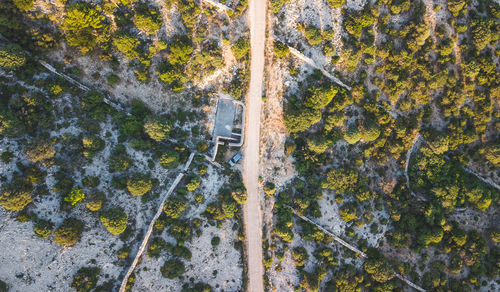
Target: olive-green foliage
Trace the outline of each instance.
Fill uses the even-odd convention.
[[[96,212],[100,210],[106,199],[106,197],[104,193],[100,191],[95,191],[93,192],[92,192],[86,204],[86,207],[89,211]]]
[[[284,122],[285,126],[290,133],[301,132],[306,130],[314,124],[319,122],[321,119],[321,111],[312,109],[303,108],[299,109],[297,108],[289,107],[286,112],[284,118]]]
[[[236,41],[235,41],[231,48],[235,57],[239,60],[247,56],[248,51],[249,53],[250,47],[250,41],[247,39],[249,38],[241,37]]]
[[[128,217],[127,215],[122,209],[116,208],[112,208],[103,212],[100,216],[100,220],[101,222],[111,234],[117,235],[122,233],[126,230]]]
[[[8,286],[7,283],[3,282],[5,281],[0,280],[0,292],[8,292],[9,288],[9,284]]]
[[[130,248],[128,247],[123,247],[118,250],[118,258],[121,259],[126,259],[130,254]]]
[[[317,266],[313,272],[312,273],[305,271],[303,271],[304,278],[303,279],[300,284],[300,285],[305,291],[312,292],[318,292],[319,290],[322,279],[326,276],[326,268],[323,266]]]
[[[242,184],[244,183],[239,183],[238,185],[232,186],[231,197],[239,204],[243,204],[247,201],[248,195],[245,186]]]
[[[186,189],[189,191],[194,191],[198,188],[201,183],[201,178],[198,176],[196,175],[192,175],[187,178]]]
[[[87,111],[90,117],[95,120],[102,121],[106,116],[108,110],[108,106],[104,101],[104,95],[96,91],[90,91],[85,97],[81,99],[81,105],[84,110]]]
[[[283,58],[289,55],[290,51],[289,47],[285,44],[279,41],[275,40],[274,45],[274,52],[277,57],[282,58]]]
[[[335,273],[333,278],[331,282],[327,283],[327,287],[334,287],[338,290],[335,291],[340,291],[347,292],[349,291],[354,292],[360,292],[361,288],[360,286],[364,279],[362,274],[357,271],[355,267],[351,265],[347,264],[348,265],[343,265],[339,271]],[[326,290],[329,291],[331,290]]]
[[[162,250],[164,250],[166,246],[166,243],[164,239],[159,237],[154,237],[148,247],[147,254],[149,258],[158,258]]]
[[[32,197],[31,192],[33,187],[20,178],[15,178],[11,184],[4,185],[0,197],[0,205],[6,209],[10,211],[19,211],[25,208],[28,204],[32,202]]]
[[[324,181],[322,187],[332,189],[339,193],[350,192],[354,192],[357,186],[358,180],[358,176],[357,172],[351,169],[332,169],[327,173],[327,177],[325,183]]]
[[[165,278],[173,279],[178,277],[185,273],[185,267],[183,262],[179,260],[175,259],[170,259],[172,260],[167,260],[163,266],[160,270],[162,274]]]
[[[270,9],[273,13],[277,13],[285,3],[288,0],[271,0],[270,3]]]
[[[26,57],[25,54],[20,46],[16,44],[7,44],[7,45],[0,47],[0,67],[8,69],[15,69],[24,65],[26,61]]]
[[[457,17],[461,12],[466,10],[467,6],[467,1],[463,0],[448,0],[447,3],[447,7],[454,17]]]
[[[295,262],[296,267],[300,267],[304,266],[309,256],[306,249],[304,247],[300,246],[299,247],[295,247],[292,252],[292,256]]]
[[[130,193],[135,196],[141,196],[145,194],[152,189],[152,182],[149,176],[149,175],[137,173],[134,173],[132,176],[127,179],[127,188]]]
[[[96,286],[99,278],[100,268],[82,267],[77,272],[74,276],[71,284],[71,288],[79,292],[89,292],[93,290]]]
[[[35,140],[28,144],[25,151],[27,159],[32,162],[40,162],[44,160],[52,158],[55,154],[55,150],[53,145],[51,141],[44,139],[40,138]]]
[[[66,14],[61,27],[65,34],[66,40],[69,45],[77,48],[84,54],[94,49],[98,45],[108,40],[109,25],[105,23],[105,18],[100,7],[87,3],[76,3],[66,8]]]
[[[313,26],[307,26],[305,29],[304,34],[305,32],[305,36],[310,45],[319,45],[321,44],[323,40],[322,36],[321,31],[320,29]]]
[[[353,125],[350,125],[344,133],[344,140],[350,144],[354,144],[358,142],[361,138],[361,134],[357,126]]]
[[[135,11],[135,15],[133,21],[136,27],[140,30],[144,32],[149,35],[152,35],[158,32],[161,27],[162,23],[162,17],[159,9],[157,8],[149,7],[146,3],[142,3],[137,5]]]
[[[491,163],[495,166],[498,167],[500,166],[500,142],[495,142],[497,143],[491,143],[487,144],[478,151]]]
[[[155,141],[159,142],[166,138],[171,128],[171,124],[167,120],[159,118],[157,118],[149,117],[144,124],[144,130],[149,137]]]
[[[109,162],[109,171],[112,172],[120,172],[128,170],[132,165],[132,161],[125,151],[125,149],[122,145],[122,147],[117,147],[110,157]]]
[[[357,215],[357,208],[355,203],[353,202],[343,204],[339,209],[340,218],[346,222],[349,222],[358,218]]]
[[[129,59],[137,59],[140,57],[140,53],[139,48],[140,42],[138,38],[128,33],[124,32],[119,32],[114,35],[112,42],[115,47]]]
[[[160,164],[165,167],[168,168],[174,168],[178,166],[179,164],[179,153],[173,150],[168,150],[164,152],[160,158]]]
[[[276,191],[276,187],[274,183],[270,182],[266,182],[268,183],[264,184],[264,193],[269,196],[273,196],[274,195]]]
[[[176,92],[180,91],[185,88],[185,83],[189,81],[185,73],[182,65],[174,65],[169,62],[164,62],[159,64],[157,71],[158,77],[159,75],[160,80],[172,86],[172,90]]]
[[[500,241],[500,229],[496,227],[494,227],[489,231],[491,240],[495,242],[495,243],[499,243]]]
[[[71,192],[66,195],[63,200],[68,203],[72,206],[73,206],[79,203],[85,198],[85,194],[84,194],[82,189],[76,188],[72,188]]]
[[[335,96],[337,94],[338,90],[337,86],[330,84],[326,84],[324,85],[314,85],[309,87],[305,100],[304,105],[311,108],[315,109],[319,109],[324,107],[328,105]]]
[[[477,49],[479,51],[483,50],[490,42],[498,40],[497,24],[494,20],[488,19],[479,19],[472,22],[472,26],[470,31],[471,33],[473,43]]]
[[[345,0],[328,0],[329,5],[333,8],[337,8],[341,6],[345,3]]]
[[[169,198],[165,203],[163,210],[167,216],[167,217],[176,219],[180,217],[182,213],[187,207],[187,205],[185,201],[179,198]]]
[[[192,42],[185,36],[176,36],[174,41],[169,45],[170,54],[169,55],[169,60],[170,64],[175,65],[183,65],[187,63],[191,58],[194,48]]]
[[[13,0],[14,5],[20,10],[25,11],[31,10],[34,6],[34,0]]]
[[[334,128],[337,127],[341,127],[343,124],[345,119],[345,115],[343,113],[339,112],[331,114],[330,114],[326,116],[325,121],[325,126],[324,124],[325,130],[330,131]]]
[[[83,230],[84,225],[82,221],[72,218],[68,218],[63,221],[62,225],[55,230],[53,240],[60,245],[73,246],[79,239]]]
[[[33,225],[33,230],[36,236],[40,238],[48,238],[52,232],[53,225],[50,221],[44,220],[38,220],[34,226]]]
[[[347,11],[349,12],[344,11],[343,13],[345,17],[343,24],[346,31],[355,37],[359,38],[361,36],[363,28],[370,27],[374,23],[375,19],[368,9],[364,11],[359,13],[352,11]]]
[[[363,124],[362,125],[360,133],[361,135],[361,140],[365,142],[371,142],[376,140],[380,135],[380,129],[379,124],[372,120],[365,120]]]
[[[384,283],[394,278],[394,271],[391,269],[386,260],[382,255],[377,252],[373,255],[368,257],[363,266],[365,271],[370,275],[372,279],[380,283]]]
[[[92,136],[86,136],[82,138],[82,142],[84,150],[83,153],[84,156],[89,159],[92,159],[97,153],[105,148],[105,141],[100,138],[96,136],[90,135]]]
[[[427,228],[421,231],[418,236],[418,242],[421,246],[426,247],[427,247],[432,243],[440,243],[443,237],[443,231],[441,227],[437,226],[431,229]]]
[[[317,154],[320,154],[325,152],[331,144],[331,141],[324,136],[318,135],[312,135],[307,138],[306,142],[307,144],[307,148],[311,151]]]

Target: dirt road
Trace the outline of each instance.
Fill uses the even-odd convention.
[[[249,90],[246,100],[246,137],[244,147],[243,174],[243,179],[247,189],[248,195],[248,200],[244,207],[244,215],[248,261],[248,291],[255,292],[259,292],[264,291],[263,280],[262,230],[262,220],[260,204],[259,173],[260,118],[261,108],[264,65],[265,62],[264,57],[266,4],[266,0],[249,0],[249,19],[251,48],[250,83]]]

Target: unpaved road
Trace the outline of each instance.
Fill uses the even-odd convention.
[[[264,65],[265,61],[264,56],[265,42],[266,4],[266,0],[249,0],[249,18],[251,47],[250,84],[248,94],[246,98],[246,137],[244,147],[243,174],[243,179],[247,189],[248,194],[248,198],[247,202],[244,206],[244,217],[246,236],[246,244],[248,259],[248,291],[255,292],[264,292],[263,277],[262,231],[262,220],[260,202],[261,193],[259,187],[259,157],[260,135],[260,119],[262,96]]]

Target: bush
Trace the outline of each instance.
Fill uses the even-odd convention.
[[[177,278],[178,277],[185,273],[185,267],[183,262],[179,260],[173,259],[169,260],[167,260],[161,269],[160,269],[163,276],[164,277],[171,279]]]
[[[0,280],[0,292],[8,292],[9,288],[9,286],[4,281]]]
[[[282,58],[287,57],[290,52],[290,50],[288,46],[281,42],[276,40],[274,43],[274,52],[277,57]]]
[[[171,128],[170,124],[167,120],[163,119],[155,118],[148,118],[145,123],[144,126],[144,130],[148,136],[152,139],[157,142],[159,142],[166,138]]]
[[[136,7],[135,15],[133,21],[137,28],[142,31],[149,35],[155,34],[161,28],[162,22],[162,17],[159,9],[155,8],[151,8],[146,4],[141,4]]]
[[[99,278],[100,269],[98,268],[82,267],[84,268],[80,268],[74,276],[71,284],[71,288],[79,292],[89,292],[93,290],[96,286]]]
[[[185,36],[175,36],[174,38],[175,40],[170,44],[169,49],[170,49],[169,60],[170,64],[175,65],[185,65],[191,58],[194,49],[193,45],[189,39]]]
[[[32,162],[39,162],[54,157],[55,153],[55,150],[52,143],[48,140],[42,139],[37,139],[29,144],[26,149],[26,155],[28,160]]]
[[[26,11],[31,10],[34,6],[33,4],[34,0],[13,0],[14,5],[20,10],[22,11]]]
[[[56,229],[54,233],[54,237],[53,240],[60,245],[73,246],[79,239],[83,230],[84,225],[82,221],[73,218],[69,218],[64,220],[61,226]]]
[[[292,252],[292,256],[295,262],[296,267],[300,267],[304,266],[308,258],[308,254],[306,249],[304,247],[298,246],[300,247],[295,247]]]
[[[121,259],[126,259],[130,254],[130,248],[126,247],[123,247],[118,250],[118,258]]]
[[[269,196],[273,196],[275,194],[276,190],[275,184],[271,182],[267,182],[264,186],[264,190],[265,194]]]
[[[151,190],[152,186],[152,182],[149,176],[149,175],[142,174],[138,173],[134,173],[131,177],[127,179],[127,188],[130,193],[134,196],[141,196],[145,194]]]
[[[270,10],[274,13],[280,12],[279,11],[284,4],[286,0],[271,0],[270,3]]]
[[[113,85],[115,85],[119,83],[121,79],[120,78],[120,77],[114,74],[111,74],[106,77],[108,84]]]
[[[140,43],[139,39],[132,35],[128,33],[122,32],[118,32],[120,33],[115,34],[112,42],[115,47],[129,59],[139,59],[140,55],[139,47]]]
[[[0,196],[0,205],[6,209],[10,211],[19,211],[25,208],[28,204],[32,202],[32,196],[31,194],[32,188],[31,184],[26,183],[23,179],[19,177],[20,178],[14,178],[13,182],[3,187],[2,192]]]
[[[354,170],[346,169],[332,169],[327,173],[327,177],[325,182],[323,182],[322,187],[332,189],[339,193],[343,193],[347,191],[354,192],[357,186],[358,178],[358,174]]]
[[[214,246],[214,247],[219,245],[220,243],[220,237],[216,236],[214,236],[211,240],[211,245]]]
[[[166,245],[166,244],[165,240],[159,237],[154,237],[148,247],[147,254],[149,258],[155,257],[153,258],[158,258],[162,250],[165,249]]]
[[[15,44],[10,44],[0,47],[0,66],[10,70],[15,69],[24,65],[26,61],[26,57],[21,47]]]
[[[309,87],[307,94],[305,99],[304,106],[309,107],[315,109],[319,109],[324,107],[330,103],[333,98],[334,98],[338,91],[338,87],[332,84],[324,85],[319,86],[317,85]]]
[[[98,45],[107,41],[109,37],[108,33],[109,29],[109,25],[105,23],[105,18],[100,7],[87,3],[77,3],[70,6],[66,10],[66,14],[61,27],[65,34],[66,40],[69,45],[77,48],[84,54],[94,49]]]
[[[176,219],[180,217],[183,211],[187,208],[187,204],[183,200],[176,198],[171,198],[166,201],[163,209],[167,217]]]
[[[48,238],[52,232],[52,230],[53,226],[51,222],[46,220],[40,220],[33,226],[33,230],[36,236],[40,238]]]
[[[344,136],[344,140],[350,144],[354,144],[358,142],[361,138],[361,134],[357,126],[352,125],[345,131]]]
[[[196,175],[192,175],[187,179],[189,180],[187,184],[186,185],[187,190],[190,191],[194,191],[198,188],[201,183],[201,178]]]
[[[329,5],[333,8],[337,8],[341,6],[345,3],[345,0],[328,0]]]
[[[82,189],[74,188],[72,188],[71,192],[64,197],[64,202],[66,202],[73,206],[79,203],[85,198],[85,194],[84,194]]]
[[[117,208],[112,208],[103,212],[100,217],[101,222],[111,234],[116,235],[120,234],[124,232],[127,226],[127,222],[128,218],[127,214],[121,209]]]
[[[321,119],[321,111],[312,109],[308,109],[304,108],[300,109],[294,109],[296,108],[291,109],[289,108],[286,113],[284,117],[284,123],[287,129],[290,133],[301,132],[306,130],[314,124],[319,122]]]
[[[322,38],[321,30],[313,26],[307,26],[305,30],[305,36],[310,45],[319,45],[321,44],[323,39]]]
[[[241,37],[232,45],[232,50],[235,57],[235,58],[239,60],[247,56],[247,54],[250,50],[250,42],[247,38]]]
[[[164,167],[170,169],[177,167],[179,164],[179,155],[176,151],[170,150],[165,151],[160,158],[160,164]]]
[[[94,191],[90,196],[86,204],[86,207],[89,211],[96,212],[100,210],[105,201],[106,197],[104,193],[100,191]]]

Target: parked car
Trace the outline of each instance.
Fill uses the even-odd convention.
[[[231,167],[235,165],[242,157],[242,153],[239,152],[229,160],[228,163]]]

